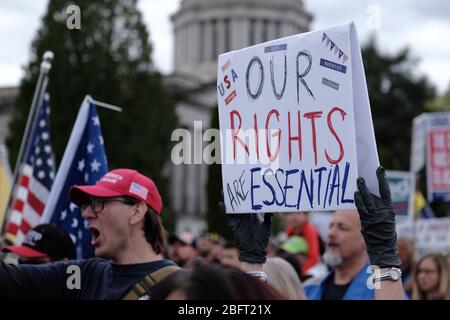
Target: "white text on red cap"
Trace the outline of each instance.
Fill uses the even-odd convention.
[[[108,173],[103,177],[102,177],[101,181],[104,182],[115,183],[123,179],[123,176],[121,175],[116,174],[112,173]]]

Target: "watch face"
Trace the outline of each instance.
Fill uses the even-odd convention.
[[[394,268],[390,270],[390,275],[392,280],[396,281],[400,279],[401,277],[401,273],[400,269]]]

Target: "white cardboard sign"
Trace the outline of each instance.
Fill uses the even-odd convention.
[[[389,185],[391,193],[391,197],[392,201],[395,211],[397,219],[405,218],[412,219],[413,217],[414,202],[415,180],[415,175],[413,172],[405,171],[394,171],[386,170],[386,175]]]
[[[433,218],[429,219],[419,219],[415,221],[405,220],[398,222],[396,227],[397,231],[397,238],[405,238],[414,241],[415,247],[415,253],[417,259],[428,253],[435,252],[435,253],[439,252],[445,254],[450,253],[450,218]]]
[[[352,22],[327,29],[291,36],[220,55],[218,65],[218,79],[217,83],[221,140],[222,171],[224,196],[227,213],[302,211],[324,211],[355,208],[353,197],[358,176],[364,177],[371,193],[379,195],[375,171],[379,164],[363,65],[355,27]]]

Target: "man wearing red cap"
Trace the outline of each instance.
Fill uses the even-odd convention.
[[[155,184],[151,179],[134,170],[126,169],[117,169],[108,173],[94,185],[72,187],[70,191],[70,200],[80,207],[83,216],[92,235],[92,244],[95,248],[96,258],[78,261],[60,262],[44,266],[30,265],[10,266],[0,261],[0,298],[63,299],[122,299],[136,289],[135,284],[161,268],[175,270],[177,266],[171,261],[163,258],[164,244],[164,230],[159,217],[162,207],[162,200]],[[67,285],[71,279],[73,266],[78,266],[80,278],[79,287]],[[145,291],[140,288],[140,295]]]

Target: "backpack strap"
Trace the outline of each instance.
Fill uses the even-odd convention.
[[[145,294],[149,292],[155,285],[171,274],[181,269],[179,266],[173,265],[169,265],[161,268],[146,276],[140,281],[136,283],[130,291],[126,294],[122,300],[137,300]]]

